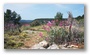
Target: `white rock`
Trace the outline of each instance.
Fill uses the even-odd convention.
[[[78,46],[76,45],[71,45],[66,47],[70,48],[78,48]]]
[[[60,48],[63,49],[68,49],[70,48],[62,47]]]
[[[36,44],[32,47],[30,48],[33,49],[46,49],[42,46],[48,46],[46,45],[49,43],[44,40],[42,41],[38,44]]]
[[[36,44],[32,47],[30,48],[33,49],[46,49],[44,48],[39,44]]]
[[[69,49],[65,47],[67,45],[59,45],[60,49]]]
[[[48,42],[47,43],[44,39],[43,41],[38,44],[43,47],[43,46],[47,46]]]
[[[56,44],[52,44],[51,46],[46,49],[59,49],[59,48]]]

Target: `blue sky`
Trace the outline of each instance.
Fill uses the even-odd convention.
[[[16,11],[16,13],[20,14],[22,18],[22,19],[27,20],[33,20],[37,18],[54,18],[57,12],[59,12],[63,13],[63,18],[67,18],[68,16],[68,12],[67,14],[68,11],[72,12],[73,16],[73,17],[77,17],[77,16],[85,14],[84,13],[84,4],[16,4],[13,3],[9,4],[4,4],[4,12],[7,10],[5,9],[9,9],[13,11]]]

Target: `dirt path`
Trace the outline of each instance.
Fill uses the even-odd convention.
[[[26,38],[26,40],[24,42],[24,46],[20,47],[23,48],[29,48],[36,44],[40,42],[42,38],[39,36],[39,33],[41,32],[37,31],[25,30],[22,32],[28,32],[28,36],[31,38]]]

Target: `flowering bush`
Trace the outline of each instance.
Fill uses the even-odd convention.
[[[39,34],[40,37],[43,37],[43,35],[41,31]]]
[[[65,38],[67,34],[67,31],[59,26],[62,26],[60,25],[56,26],[54,21],[52,21],[50,22],[49,20],[47,24],[43,26],[43,29],[47,31],[48,37],[46,37],[46,40],[50,42],[54,42],[59,43],[59,42],[63,42],[66,41],[62,39]],[[61,24],[62,24],[62,23],[61,22]]]

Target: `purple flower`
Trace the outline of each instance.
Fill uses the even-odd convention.
[[[52,25],[53,24],[49,21],[48,20],[47,26],[51,27]]]

